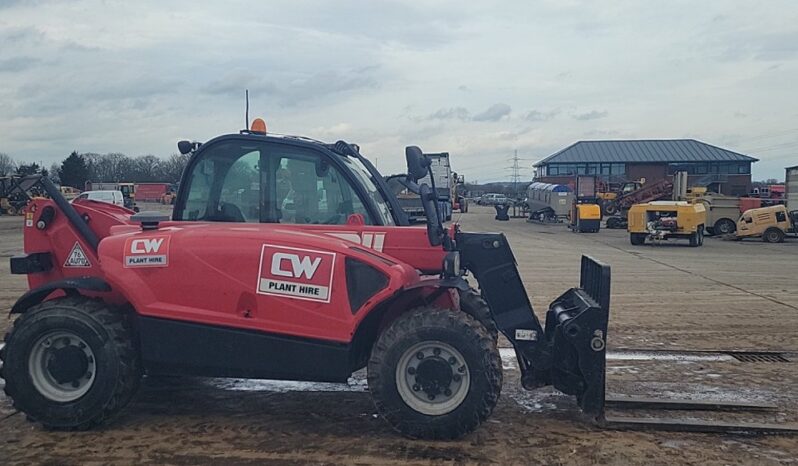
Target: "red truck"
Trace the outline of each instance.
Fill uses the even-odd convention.
[[[135,183],[135,199],[139,202],[145,201],[146,202],[160,202],[163,195],[170,189],[170,183]]]

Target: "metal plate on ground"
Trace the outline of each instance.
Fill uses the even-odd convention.
[[[664,417],[634,418],[619,416],[605,416],[604,421],[600,423],[602,427],[613,429],[643,429],[706,432],[775,433],[798,433],[798,424],[758,423],[742,422],[709,421],[703,420],[670,418]]]
[[[736,360],[741,362],[756,363],[785,363],[790,361],[783,353],[775,352],[727,352],[724,354],[728,354]]]
[[[619,409],[654,409],[687,410],[726,411],[749,411],[776,410],[778,406],[770,403],[749,401],[704,400],[686,399],[669,399],[616,395],[608,395],[605,400],[605,403],[608,408]]]

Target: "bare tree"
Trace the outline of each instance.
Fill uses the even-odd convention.
[[[16,171],[17,165],[15,161],[6,153],[0,153],[0,176],[6,176],[10,175]]]
[[[172,154],[169,158],[161,161],[159,168],[159,177],[161,181],[172,183],[176,183],[180,181],[183,171],[188,163],[189,157],[188,155],[180,154]]]
[[[134,158],[134,169],[137,181],[146,182],[157,181],[159,164],[162,162],[155,155],[145,155]]]

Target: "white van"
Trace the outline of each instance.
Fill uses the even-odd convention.
[[[85,191],[78,196],[75,200],[80,200],[85,199],[109,203],[120,206],[124,206],[124,200],[122,192],[117,190],[105,190],[101,191]]]

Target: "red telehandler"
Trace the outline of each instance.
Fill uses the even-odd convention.
[[[369,391],[381,416],[400,433],[413,438],[451,439],[472,431],[493,412],[502,386],[502,366],[496,342],[499,331],[513,344],[525,389],[550,385],[575,397],[581,409],[596,421],[604,421],[605,354],[610,295],[610,267],[583,256],[580,287],[565,291],[548,309],[544,328],[533,311],[507,240],[501,233],[473,233],[442,227],[434,186],[416,183],[429,173],[429,162],[417,147],[407,147],[407,186],[422,196],[427,226],[411,227],[381,176],[356,146],[340,141],[331,145],[304,138],[266,134],[264,123],[238,134],[223,135],[203,144],[180,141],[179,150],[192,155],[183,175],[171,218],[152,212],[135,213],[127,208],[86,200],[69,204],[46,177],[36,181],[50,198],[34,198],[25,209],[24,254],[11,258],[12,273],[27,274],[30,289],[14,304],[11,313],[18,314],[0,352],[5,389],[15,408],[51,429],[87,429],[118,413],[133,397],[143,375],[185,375],[344,382],[357,370],[367,367]],[[470,288],[463,276],[471,272],[479,285],[479,292]]]

